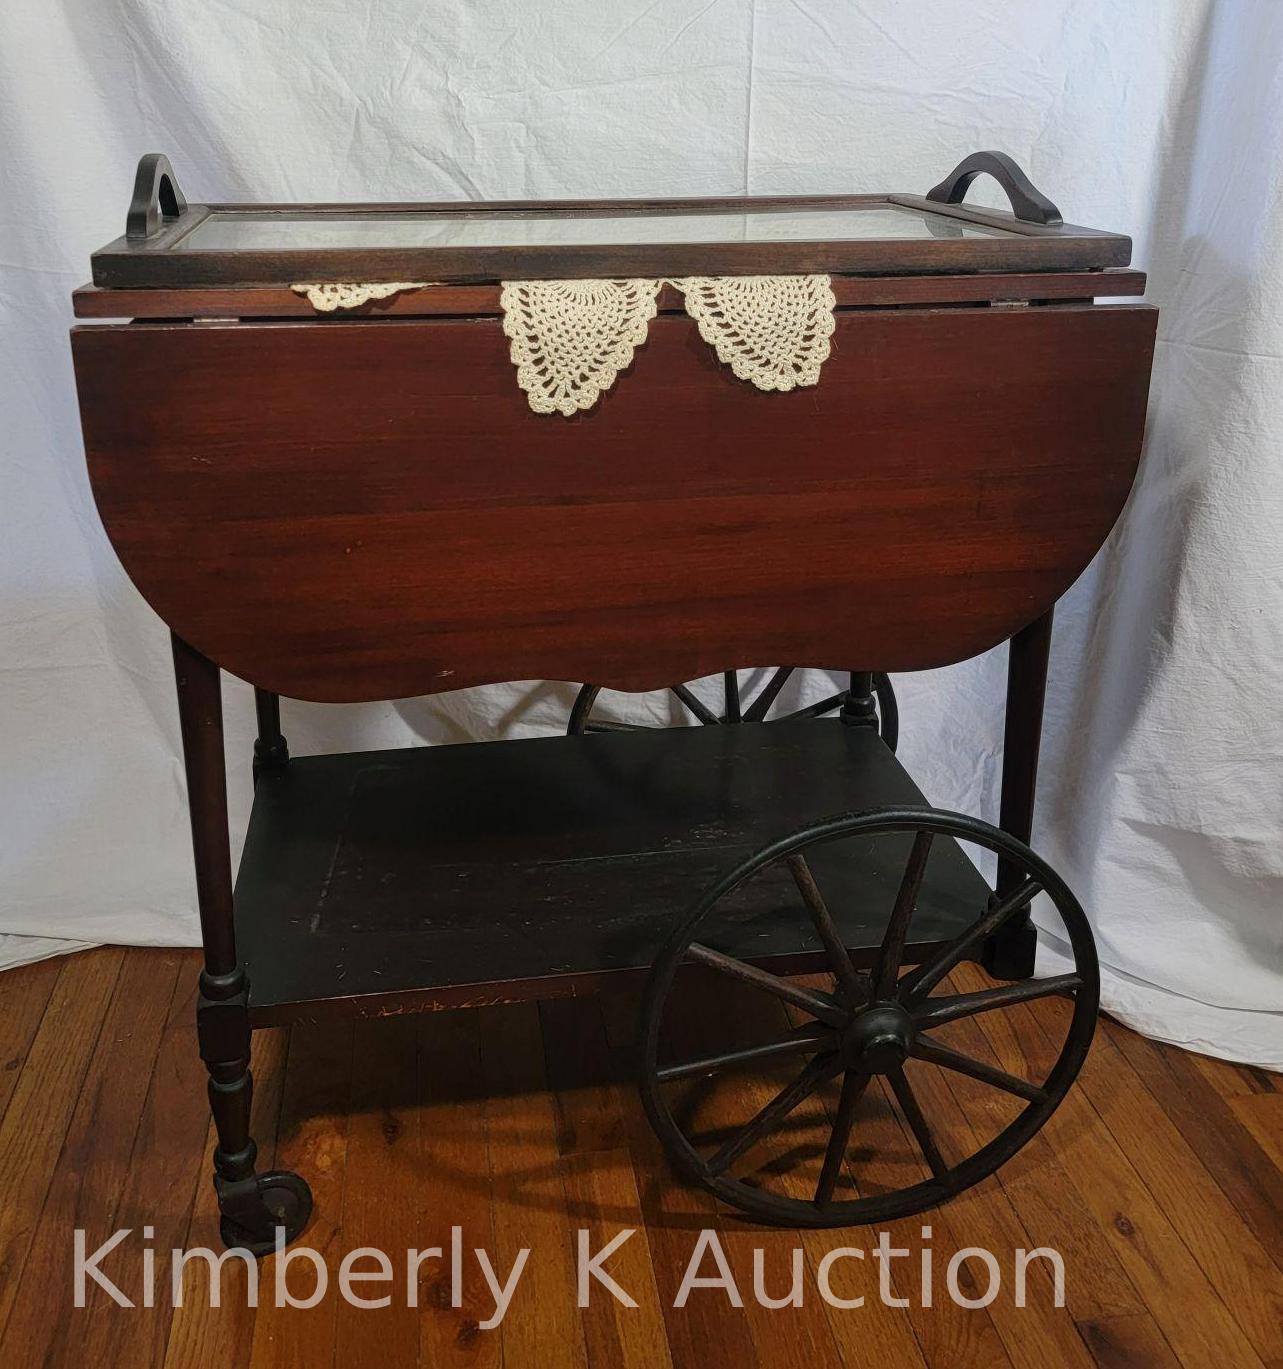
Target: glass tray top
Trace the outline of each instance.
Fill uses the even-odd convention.
[[[474,283],[527,279],[642,278],[747,275],[883,275],[1062,272],[1125,266],[1130,260],[1130,239],[1064,223],[1059,211],[1004,153],[980,152],[969,157],[926,195],[876,194],[682,199],[344,204],[188,204],[164,155],[149,153],[139,163],[125,234],[93,255],[94,284],[99,287],[188,289],[201,287],[409,282]],[[984,173],[1006,191],[1011,211],[962,203],[971,181]]]
[[[969,223],[889,203],[826,209],[608,214],[396,212],[315,214],[304,211],[215,210],[175,244],[174,251],[309,250],[323,248],[479,248],[736,243],[760,243],[1012,237],[1011,230]]]

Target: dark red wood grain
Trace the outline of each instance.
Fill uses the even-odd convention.
[[[284,285],[214,286],[199,288],[101,288],[89,284],[72,292],[75,316],[101,319],[293,317],[327,321],[373,316],[497,315],[501,312],[499,283],[461,285],[426,285],[332,315],[318,313],[306,298]],[[976,273],[959,275],[833,276],[831,282],[838,307],[988,303],[992,300],[1033,301],[1138,296],[1145,294],[1146,273],[1129,269],[1074,272]],[[684,298],[673,286],[664,284],[656,301],[660,312],[684,312]]]
[[[1120,514],[1140,453],[1156,311],[1141,305],[842,311],[819,386],[786,394],[762,394],[736,379],[682,316],[657,318],[632,367],[592,411],[570,420],[529,411],[497,319],[378,320],[326,323],[135,324],[76,328],[73,343],[90,477],[107,532],[134,582],[176,633],[230,671],[282,695],[332,701],[399,697],[508,678],[586,679],[638,689],[768,660],[906,671],[960,660],[1002,641],[1046,610],[1086,566]]]

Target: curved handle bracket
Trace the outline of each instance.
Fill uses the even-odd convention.
[[[927,200],[949,204],[961,204],[972,182],[981,174],[989,174],[1000,184],[1007,195],[1014,215],[1019,220],[1045,226],[1059,226],[1064,222],[1057,206],[1037,189],[1017,163],[1009,155],[994,151],[983,151],[972,154],[959,163],[947,177],[927,193]]]
[[[164,221],[174,221],[187,211],[187,202],[179,187],[168,159],[161,153],[148,153],[141,158],[137,170],[132,199],[127,216],[126,238],[131,241],[144,240],[154,234]]]

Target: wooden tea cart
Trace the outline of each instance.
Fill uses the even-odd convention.
[[[1053,605],[1102,545],[1129,495],[1141,449],[1156,311],[1138,302],[1095,303],[1144,293],[1126,237],[1070,226],[1007,157],[970,157],[926,197],[899,194],[744,200],[398,205],[188,205],[164,157],[143,158],[125,235],[93,256],[93,286],[76,291],[72,340],[89,474],[106,531],[132,580],[172,631],[205,956],[197,1023],[218,1140],[213,1162],[225,1241],[260,1253],[300,1233],[312,1203],[303,1175],[258,1171],[249,1126],[253,1027],[584,993],[627,974],[649,976],[640,1031],[642,1096],[664,1146],[686,1173],[747,1214],[799,1226],[881,1221],[937,1203],[992,1172],[1044,1123],[1071,1084],[1091,1040],[1099,987],[1090,927],[1062,879],[1028,847]],[[571,418],[533,413],[515,382],[499,308],[501,281],[829,273],[836,304],[832,351],[817,385],[764,395],[720,365],[666,284],[644,347],[594,409]],[[308,757],[288,755],[278,700],[381,701],[530,677],[586,682],[565,737]],[[895,757],[895,697],[886,674],[954,663],[1011,641],[1000,827],[930,807]],[[725,976],[779,1010],[779,1030],[686,1057],[670,1047],[665,1016],[682,982]],[[1048,994],[1064,997],[1064,1039],[1044,1076],[1030,1079],[957,1047],[949,1026],[987,1014],[1019,1014]],[[258,707],[254,807],[234,888],[230,861],[219,670],[253,685]],[[938,1068],[1015,1104],[972,1155],[943,1154],[910,1078]],[[862,1188],[850,1147],[872,1087],[893,1098],[924,1169],[901,1187]],[[820,1096],[822,1167],[804,1191],[750,1165],[760,1142]],[[741,1126],[708,1141],[676,1095],[727,1074],[781,1078]],[[701,727],[621,726],[599,693],[664,688],[721,673],[724,699],[681,685],[675,697]],[[739,670],[769,661],[845,667],[842,692],[780,720],[781,666],[741,698]],[[319,315],[298,282],[431,282],[346,311]],[[1029,906],[1040,893],[1073,971],[1035,980]],[[983,172],[1003,185],[1012,212],[968,207],[966,187]],[[982,962],[989,986],[959,993],[950,976],[965,963]]]

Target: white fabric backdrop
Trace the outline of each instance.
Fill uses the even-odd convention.
[[[1065,871],[1093,916],[1106,966],[1106,1003],[1145,1031],[1210,1052],[1283,1067],[1283,295],[1279,153],[1283,138],[1283,7],[1274,0],[917,0],[616,0],[402,0],[326,5],[307,0],[13,0],[0,7],[0,484],[0,964],[54,952],[67,940],[192,944],[197,935],[167,635],[123,576],[99,527],[84,475],[66,338],[69,291],[86,278],[89,251],[119,233],[137,156],[163,149],[192,199],[387,199],[925,189],[971,149],[1010,151],[1074,220],[1131,233],[1163,313],[1143,478],[1118,532],[1059,612],[1036,843]],[[905,758],[934,802],[995,817],[1003,652],[944,671],[902,679]],[[286,729],[295,751],[483,737],[559,727],[570,695],[564,686],[508,686],[380,707],[285,706]],[[249,796],[250,690],[228,681],[234,831],[241,830]]]

